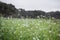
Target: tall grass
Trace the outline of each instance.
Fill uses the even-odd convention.
[[[60,40],[60,22],[57,18],[57,20],[53,20],[49,19],[48,20],[44,19],[18,19],[12,18],[14,19],[10,18],[11,19],[7,18],[0,18],[0,40]]]

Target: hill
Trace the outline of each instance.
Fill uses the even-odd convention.
[[[53,18],[51,17],[55,18],[60,19],[60,11],[58,11],[52,12],[54,11],[50,12],[45,12],[40,10],[28,11],[24,10],[26,9],[18,8],[20,9],[15,8],[15,6],[11,4],[3,3],[5,2],[0,2],[0,16],[6,17],[19,18],[23,18],[21,17],[26,18]]]

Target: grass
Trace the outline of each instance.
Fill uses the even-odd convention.
[[[48,19],[24,19],[10,18],[0,18],[0,40],[60,40],[60,20],[58,19],[54,20]]]

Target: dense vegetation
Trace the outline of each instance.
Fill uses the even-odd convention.
[[[50,20],[44,19],[22,19],[12,18],[14,19],[10,18],[11,19],[7,18],[1,18],[0,23],[0,40],[60,40],[60,20],[59,19],[55,20],[54,20],[48,19]]]
[[[11,4],[7,4],[2,2],[0,2],[0,16],[7,17],[8,17],[21,18],[21,17],[26,18],[37,18],[39,15],[39,18],[50,18],[54,17],[55,18],[60,19],[60,11],[52,12],[54,11],[50,12],[45,12],[40,10],[28,11],[23,10],[25,9],[18,8],[20,9],[15,8],[15,6]]]

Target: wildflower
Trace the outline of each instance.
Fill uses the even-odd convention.
[[[35,27],[38,28],[38,26]]]
[[[20,25],[19,23],[18,26]]]
[[[36,40],[35,36],[34,38],[33,36],[33,40]]]
[[[60,36],[60,34],[57,35]]]
[[[39,38],[36,39],[39,40]]]
[[[50,34],[52,31],[49,31]]]

